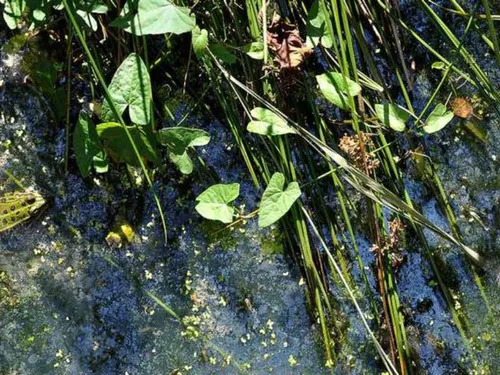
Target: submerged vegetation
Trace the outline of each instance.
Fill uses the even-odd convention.
[[[413,253],[421,259],[464,349],[457,373],[494,374],[500,369],[500,359],[490,357],[500,343],[498,285],[498,211],[482,213],[473,207],[460,207],[444,183],[446,155],[451,138],[487,154],[488,129],[498,128],[500,111],[500,52],[498,41],[499,2],[485,0],[469,2],[416,0],[404,2],[375,0],[213,1],[140,0],[136,1],[4,0],[2,8],[7,38],[3,53],[23,52],[24,80],[49,102],[53,127],[65,129],[63,163],[58,167],[61,174],[78,173],[90,184],[99,184],[111,174],[118,174],[138,191],[147,187],[156,207],[155,225],[161,223],[164,246],[175,241],[175,221],[169,218],[157,185],[175,179],[183,184],[193,183],[192,174],[199,177],[203,186],[196,197],[189,197],[194,219],[218,221],[207,226],[209,232],[245,234],[245,227],[255,219],[259,228],[278,227],[286,245],[285,252],[301,270],[311,323],[317,325],[324,373],[346,373],[342,350],[354,325],[363,328],[374,363],[368,371],[395,374],[441,373],[429,366],[419,348],[429,341],[437,354],[451,350],[429,332],[415,332],[414,308],[398,292],[405,287],[401,270]],[[206,159],[218,137],[207,129],[194,128],[188,120],[191,115],[217,119],[231,135],[248,172],[240,180],[225,180]],[[2,170],[2,177],[16,182],[19,191],[0,195],[0,235],[39,214],[55,191],[27,191],[11,172]],[[181,315],[174,306],[153,293],[144,293],[182,327],[186,339],[198,340],[227,360],[231,356],[202,333],[200,316]],[[134,239],[134,229],[119,216],[113,225],[125,234],[117,234],[109,227],[108,244],[127,247]],[[458,263],[479,297],[475,307],[464,302],[456,283]],[[260,194],[251,207],[240,204],[240,184],[249,179]],[[443,221],[427,216],[416,186],[437,202]],[[482,244],[460,226],[466,221],[481,223],[473,229],[492,236]],[[488,332],[492,350],[483,356],[478,336]],[[288,373],[290,367],[300,369],[300,363],[291,355],[286,366],[275,373]],[[484,331],[468,316],[484,310]],[[252,373],[251,364],[232,362],[235,371]],[[251,297],[242,297],[242,308],[252,311]],[[498,176],[484,176],[497,190]],[[425,301],[419,301],[417,309],[428,309]],[[197,298],[187,290],[195,307]],[[0,146],[7,152],[7,141]]]

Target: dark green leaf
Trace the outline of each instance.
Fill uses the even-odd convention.
[[[331,48],[333,45],[332,40],[326,28],[326,17],[322,9],[319,5],[319,1],[315,0],[312,5],[308,13],[307,27],[306,34],[307,32],[307,37],[306,41],[308,46],[312,48],[320,44],[327,48]]]
[[[180,127],[174,127],[170,128],[161,129],[157,134],[158,142],[168,148],[169,156],[183,174],[190,174],[193,169],[193,165],[192,161],[187,153],[187,148],[198,146],[203,146],[209,143],[210,137],[208,133],[199,129]]]
[[[237,60],[236,56],[229,51],[224,45],[220,44],[214,44],[209,46],[210,51],[218,58],[222,61],[228,64],[232,64],[236,62]]]
[[[95,170],[99,173],[107,172],[108,168],[108,163],[106,155],[100,141],[95,127],[90,118],[86,113],[82,111],[79,116],[73,136],[73,147],[78,167],[82,176],[87,177],[90,172],[91,166],[94,165]]]
[[[112,122],[97,125],[97,132],[103,144],[105,149],[114,161],[124,163],[135,166],[140,166],[139,162],[130,142],[123,127],[118,123]],[[146,133],[144,128],[140,129],[137,127],[127,127],[141,157],[154,163],[158,162],[156,151],[150,140],[151,138]]]
[[[131,121],[136,124],[145,125],[149,123],[150,119],[150,100],[151,86],[149,74],[146,66],[138,54],[131,53],[123,62],[115,73],[110,85],[109,86],[109,91],[113,101],[120,114],[122,114],[128,106],[129,108],[129,113]],[[105,100],[102,107],[101,117],[105,121],[109,122],[117,120],[114,115],[108,102]]]

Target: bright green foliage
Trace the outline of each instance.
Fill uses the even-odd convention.
[[[228,204],[235,200],[239,195],[240,184],[236,183],[231,184],[219,184],[211,186],[195,199],[199,202],[195,208],[200,215],[207,219],[220,221],[224,223],[231,223],[233,220],[234,208]]]
[[[128,137],[123,127],[119,123],[113,122],[108,122],[97,125],[97,132],[109,156],[115,161],[124,163],[135,166],[140,166],[139,162]],[[128,127],[129,132],[137,148],[141,158],[149,160],[155,163],[159,162],[156,151],[151,142],[152,136],[148,136],[143,129],[139,129],[138,127]]]
[[[396,131],[401,132],[405,130],[405,123],[409,120],[410,114],[401,108],[396,105],[390,104],[375,104],[375,109],[377,116],[381,122],[392,129]]]
[[[93,0],[87,3],[83,1],[78,3],[78,9],[76,13],[86,25],[89,28],[93,31],[97,31],[98,25],[97,21],[92,15],[92,13],[97,14],[106,14],[108,11],[108,6],[99,1]]]
[[[196,25],[195,17],[190,14],[190,10],[186,7],[181,7],[168,0],[129,0],[125,5],[121,14],[117,20],[113,21],[111,25],[122,28],[128,32],[138,36],[147,35],[153,35],[169,33],[180,34],[192,31]]]
[[[138,54],[132,53],[127,57],[116,71],[108,88],[113,101],[117,109],[122,114],[128,106],[129,108],[129,115],[132,122],[139,125],[145,125],[149,123],[150,119],[150,112],[151,86],[149,74],[146,66]],[[101,117],[106,122],[117,121],[107,100],[105,100],[102,107]]]
[[[190,174],[193,170],[193,163],[187,152],[188,147],[202,146],[207,145],[211,139],[209,135],[205,130],[181,127],[173,127],[160,130],[157,134],[157,138],[159,143],[167,147],[169,156],[183,174]]]
[[[439,103],[427,118],[423,127],[424,131],[429,134],[434,133],[442,129],[452,120],[454,116],[453,112],[447,110],[446,106],[440,103]]]
[[[316,77],[320,90],[327,100],[344,110],[348,110],[349,108],[347,93],[354,97],[361,92],[361,87],[355,82],[337,72],[327,72]]]
[[[88,114],[83,111],[80,112],[73,136],[73,147],[78,167],[82,176],[85,177],[89,176],[92,164],[98,173],[104,173],[108,171],[108,160],[94,125]]]
[[[308,46],[312,48],[320,44],[327,48],[331,48],[333,45],[332,40],[326,28],[326,20],[328,16],[325,16],[323,10],[319,5],[319,1],[315,0],[312,5],[308,13],[307,26],[307,37],[306,41]]]
[[[214,44],[209,46],[210,51],[218,58],[222,61],[228,64],[234,64],[237,60],[236,56],[229,51],[224,45],[220,44]]]
[[[276,222],[288,212],[294,203],[301,195],[301,191],[297,182],[291,182],[284,191],[285,178],[283,174],[278,172],[273,174],[266,189],[263,194],[260,206],[258,224],[261,228],[266,227]]]
[[[264,135],[273,136],[277,135],[292,134],[297,132],[294,129],[288,125],[286,121],[271,111],[265,108],[259,107],[255,107],[251,112],[252,117],[256,119],[249,122],[247,129],[250,132],[259,134]]]
[[[23,0],[6,0],[2,3],[4,3],[4,8],[3,17],[7,25],[11,29],[15,29],[20,22],[22,18],[23,12],[27,3]]]
[[[243,47],[243,51],[249,56],[254,59],[258,60],[262,60],[264,57],[264,46],[263,42],[253,42],[248,44]]]
[[[201,57],[205,52],[206,47],[207,49],[208,43],[208,33],[206,29],[200,29],[197,25],[192,31],[192,44],[194,52],[197,57]]]

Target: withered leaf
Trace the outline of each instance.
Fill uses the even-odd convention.
[[[269,49],[275,53],[276,57],[276,61],[279,65],[281,69],[292,68],[296,68],[300,66],[308,55],[312,54],[312,49],[306,45],[300,36],[297,27],[282,20],[279,15],[275,14],[272,21],[267,30],[267,42]]]
[[[450,106],[454,114],[458,117],[463,118],[467,118],[473,115],[473,107],[471,103],[466,99],[462,97],[457,97],[451,101]]]

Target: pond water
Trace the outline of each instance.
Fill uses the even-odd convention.
[[[196,374],[273,373],[280,374],[377,373],[379,369],[373,348],[348,299],[339,291],[339,319],[346,327],[336,367],[325,369],[320,329],[308,311],[305,283],[294,261],[285,254],[285,238],[277,229],[259,230],[255,220],[229,231],[203,220],[194,212],[194,198],[218,179],[226,183],[240,181],[242,202],[248,212],[255,208],[261,192],[254,187],[227,127],[217,121],[193,116],[184,126],[203,128],[212,134],[213,142],[199,153],[210,169],[184,178],[167,166],[153,180],[166,215],[170,239],[165,247],[155,204],[147,188],[136,188],[118,170],[85,182],[75,170],[63,174],[65,133],[53,125],[49,103],[27,82],[21,70],[22,53],[2,54],[0,61],[0,171],[7,170],[24,184],[50,196],[49,208],[35,220],[0,235],[0,374]],[[492,110],[489,117],[479,123],[489,142],[485,143],[466,130],[466,122],[457,120],[444,131],[425,139],[456,216],[465,243],[482,252],[488,260],[485,270],[476,269],[477,277],[461,252],[431,232],[424,231],[430,248],[443,259],[441,267],[468,328],[465,341],[454,323],[423,248],[409,238],[405,259],[397,274],[398,295],[403,306],[409,344],[418,361],[415,372],[438,374],[498,373],[499,327],[498,261],[500,220],[499,191],[500,135],[498,118]],[[405,179],[407,189],[427,217],[444,229],[451,229],[430,189],[415,178],[416,172],[410,169]],[[107,245],[105,239],[110,229],[119,221],[129,223],[136,233],[132,243],[121,247]],[[422,108],[434,85],[426,71],[416,77],[414,87],[417,110]],[[359,232],[360,252],[369,270],[374,263],[368,240]],[[17,187],[2,172],[0,195]],[[366,311],[365,290],[359,289],[358,297]],[[353,263],[352,274],[359,278],[360,271]],[[376,294],[375,281],[370,273],[371,286]],[[182,105],[175,114],[179,119],[183,114]],[[137,171],[128,171],[137,178]]]

